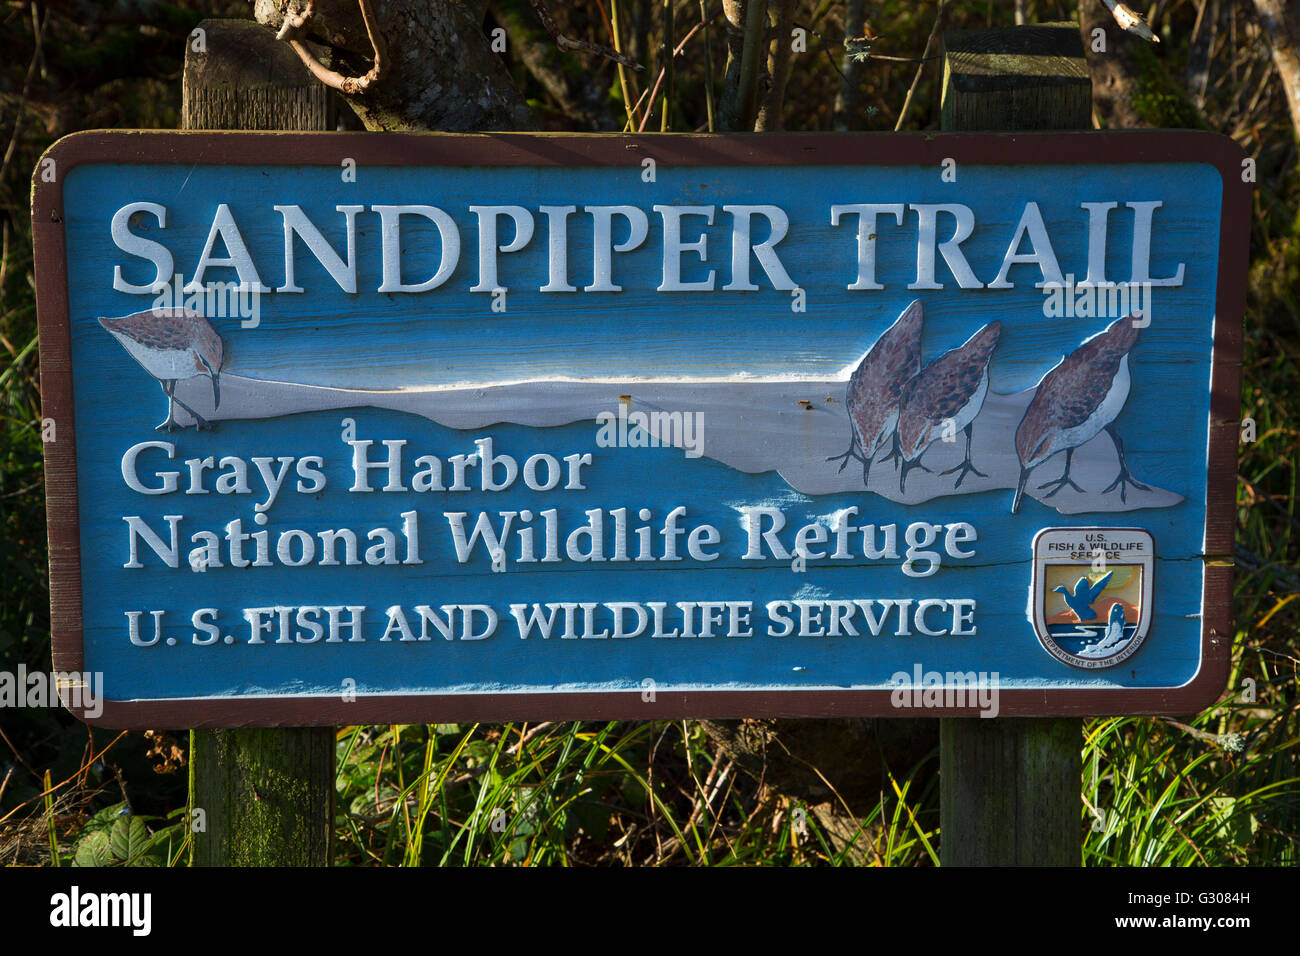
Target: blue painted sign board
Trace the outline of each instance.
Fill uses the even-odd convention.
[[[1239,150],[1224,138],[1194,133],[795,137],[673,137],[92,133],[61,140],[36,172],[34,197],[48,469],[55,663],[85,684],[82,718],[113,726],[224,726],[543,717],[1176,713],[1210,704],[1226,682],[1236,404],[1248,206]]]

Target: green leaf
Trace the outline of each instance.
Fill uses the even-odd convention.
[[[106,830],[112,826],[115,821],[129,812],[126,803],[123,801],[101,810],[92,816],[81,829],[80,835],[87,835],[92,832],[100,830]]]
[[[101,867],[110,865],[114,862],[108,834],[104,829],[98,829],[85,835],[77,842],[73,859],[72,865],[78,867]]]
[[[144,852],[147,847],[148,834],[143,819],[129,815],[117,819],[108,832],[111,851],[115,859],[122,861],[128,861]]]

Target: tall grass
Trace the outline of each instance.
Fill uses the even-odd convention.
[[[339,731],[337,834],[339,864],[422,865],[817,865],[861,862],[885,866],[937,861],[937,804],[932,774],[928,792],[912,792],[918,767],[902,780],[889,776],[890,792],[848,831],[826,832],[817,808],[804,807],[740,775],[692,722],[593,723],[352,727]]]

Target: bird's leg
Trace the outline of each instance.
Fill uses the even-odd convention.
[[[883,458],[881,462],[887,462],[893,460],[902,460],[901,446],[897,430],[895,429],[891,436],[891,449],[888,455]]]
[[[1130,484],[1141,490],[1151,490],[1148,486],[1136,480],[1132,475],[1127,466],[1122,441],[1112,425],[1107,425],[1105,429],[1112,439],[1119,459],[1120,470],[1115,480],[1102,493],[1108,493],[1118,487],[1121,495],[1121,502],[1126,502],[1125,493],[1125,486]]]
[[[175,400],[174,395],[175,380],[159,380],[160,386],[168,399],[168,415],[166,421],[156,426],[156,430],[169,432],[179,427],[174,417],[174,404]]]
[[[919,468],[926,473],[932,473],[931,470],[923,465],[920,460],[921,455],[914,461],[909,461],[904,458],[902,460],[900,478],[900,492],[905,492],[905,485],[906,477],[909,471]]]
[[[206,419],[180,399],[173,396],[175,403],[188,411],[194,420],[194,430],[200,432],[212,427],[212,423]]]
[[[174,402],[188,412],[195,420],[197,430],[211,429],[213,427],[211,423],[206,420],[180,399],[173,395],[172,398]]]
[[[856,434],[851,423],[850,445],[847,451],[841,455],[828,457],[826,461],[842,461],[838,472],[842,472],[847,465],[848,459],[854,458],[866,461],[864,457],[856,452],[857,440]]]
[[[1053,490],[1043,497],[1050,498],[1060,491],[1062,487],[1068,486],[1080,493],[1084,493],[1082,489],[1070,479],[1069,474],[1071,461],[1074,449],[1069,447],[1066,451],[1066,458],[1065,467],[1061,478],[1051,481],[1046,482],[1038,488],[1042,490],[1054,485]]]
[[[940,474],[945,475],[960,472],[953,488],[959,488],[966,475],[972,472],[981,477],[988,477],[974,467],[971,458],[971,446],[973,426],[973,422],[965,426],[966,443],[965,460],[959,465]]]
[[[1018,514],[1023,497],[1025,485],[1027,481],[1028,476],[1032,469],[1022,466],[1016,491],[1013,500],[1011,511],[1012,514]]]

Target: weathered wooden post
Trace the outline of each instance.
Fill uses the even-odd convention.
[[[941,723],[941,864],[946,865],[1039,865],[1076,866],[1080,864],[1081,721],[1073,718],[1029,719],[943,718]],[[946,131],[986,131],[1084,129],[1091,128],[1091,86],[1078,28],[1071,24],[946,32],[941,127]],[[1016,147],[1008,143],[1009,162]]]
[[[335,729],[313,728],[193,730],[190,751],[190,804],[193,839],[192,865],[250,865],[321,866],[330,864],[335,773]],[[311,76],[288,45],[277,41],[270,30],[249,20],[206,20],[198,27],[187,46],[183,78],[182,127],[186,129],[293,130],[327,130],[330,91]]]

